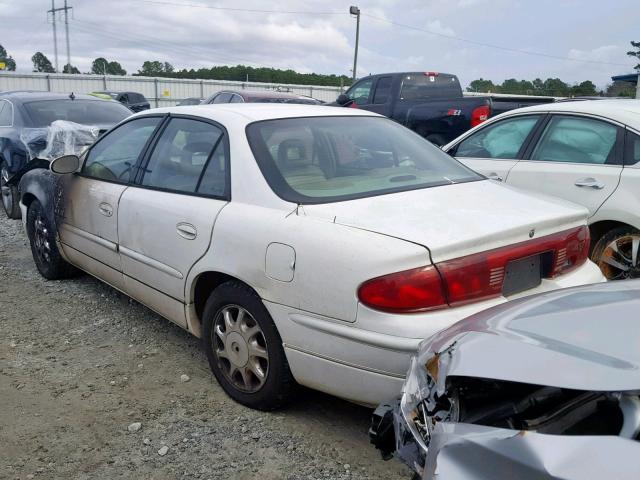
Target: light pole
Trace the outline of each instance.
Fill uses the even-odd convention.
[[[353,72],[352,70],[353,76],[353,81],[355,81],[357,76],[356,74],[357,68],[358,45],[359,41],[359,35],[360,13],[360,9],[356,6],[350,6],[349,14],[356,16],[356,29],[355,48],[354,55]]]

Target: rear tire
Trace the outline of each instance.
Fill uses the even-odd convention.
[[[203,316],[203,328],[202,343],[212,371],[218,382],[231,398],[250,408],[267,411],[282,407],[289,401],[295,385],[284,351],[281,338],[269,313],[258,295],[250,288],[238,281],[229,281],[217,287],[210,296],[206,303]]]
[[[54,280],[68,278],[77,274],[78,270],[63,259],[58,249],[56,242],[56,234],[53,226],[46,216],[43,208],[38,200],[33,200],[28,209],[26,226],[31,248],[33,258],[37,268],[41,275],[49,280]]]
[[[640,231],[628,226],[624,226],[613,229],[601,237],[595,245],[591,254],[591,259],[598,265],[602,272],[608,280],[614,280],[632,278],[640,278]]]
[[[19,205],[19,197],[18,190],[16,185],[7,185],[10,175],[8,166],[5,161],[0,161],[0,194],[2,198],[2,203],[3,209],[8,218],[13,219],[21,219],[21,213]]]

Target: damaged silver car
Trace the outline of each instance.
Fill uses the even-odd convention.
[[[456,480],[483,479],[576,479],[607,478],[621,480],[638,478],[640,470],[640,334],[640,279],[553,291],[521,299],[476,314],[424,341],[413,359],[399,400],[392,404],[380,405],[374,414],[369,437],[386,458],[397,457],[413,468],[418,479]]]

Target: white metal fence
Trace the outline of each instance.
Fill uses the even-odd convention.
[[[341,92],[340,87],[279,84],[252,82],[242,82],[215,80],[196,80],[153,77],[58,74],[0,72],[0,91],[21,90],[38,90],[65,93],[87,93],[97,91],[133,91],[142,93],[154,107],[175,105],[180,100],[192,97],[205,98],[221,90],[229,89],[236,90],[248,89],[257,90],[277,90],[310,96],[323,101],[334,101]]]

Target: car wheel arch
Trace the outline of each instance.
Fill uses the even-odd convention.
[[[200,273],[196,276],[191,284],[190,293],[188,298],[189,302],[193,304],[195,316],[195,325],[192,321],[190,327],[195,336],[200,337],[204,310],[207,301],[213,291],[222,284],[232,281],[239,282],[243,284],[252,290],[260,297],[255,288],[245,281],[230,274],[218,271],[205,271]]]
[[[637,229],[637,227],[621,221],[615,220],[600,220],[589,225],[591,239],[590,242],[590,257],[593,252],[594,247],[602,237],[612,230],[618,228],[622,227],[626,227],[634,229]]]

